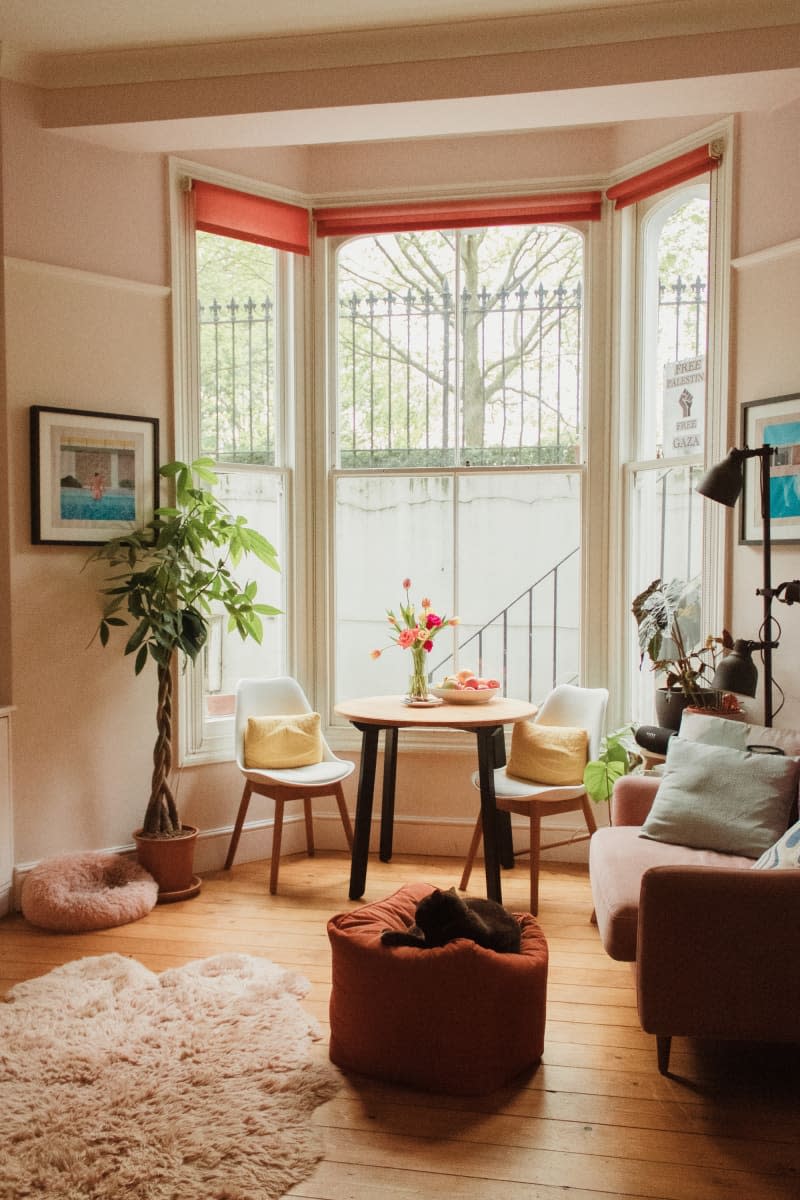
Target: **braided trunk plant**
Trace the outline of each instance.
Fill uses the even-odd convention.
[[[153,519],[140,530],[111,539],[90,555],[88,562],[103,560],[113,569],[100,593],[106,598],[96,635],[105,647],[115,626],[130,630],[123,653],[134,656],[134,674],[139,675],[150,658],[156,663],[158,680],[157,725],[150,796],[141,830],[148,837],[170,837],[180,833],[182,828],[170,782],[173,755],[172,704],[173,667],[179,656],[194,662],[207,640],[209,620],[215,607],[222,606],[228,616],[228,629],[261,643],[263,636],[262,617],[280,612],[270,605],[256,603],[257,585],[253,580],[241,586],[231,574],[243,557],[252,554],[273,570],[279,570],[276,550],[243,516],[235,516],[210,490],[217,482],[212,459],[200,458],[189,464],[177,461],[161,466],[159,475],[175,483],[175,505],[156,508]]]

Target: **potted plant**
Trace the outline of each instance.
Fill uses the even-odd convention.
[[[175,505],[156,508],[153,519],[137,531],[111,539],[93,553],[87,561],[104,561],[113,569],[100,593],[106,598],[97,634],[104,647],[116,626],[130,629],[123,654],[134,655],[134,673],[139,676],[150,658],[156,663],[158,686],[156,717],[157,728],[150,795],[142,825],[134,834],[139,860],[159,882],[161,900],[182,898],[199,890],[199,881],[192,875],[193,845],[198,831],[181,823],[170,782],[173,753],[172,706],[174,668],[178,659],[194,661],[206,643],[211,615],[221,607],[228,615],[228,628],[260,643],[263,635],[262,617],[280,611],[269,605],[256,603],[257,583],[238,584],[232,573],[244,555],[252,554],[272,569],[279,570],[275,548],[241,516],[236,516],[208,490],[217,482],[212,459],[200,458],[189,464],[177,461],[161,466],[159,475],[175,483]]]
[[[699,642],[699,596],[697,583],[675,579],[667,581],[656,579],[633,599],[632,610],[637,623],[641,665],[646,655],[650,659],[652,670],[665,673],[665,684],[656,691],[656,710],[658,723],[668,728],[678,729],[684,707],[718,708],[723,694],[709,685],[719,654],[733,647],[733,639],[726,629],[721,636],[708,635],[703,642]]]

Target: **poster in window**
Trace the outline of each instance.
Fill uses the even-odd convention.
[[[664,367],[663,402],[663,457],[681,457],[703,453],[705,397],[705,355],[692,358],[666,363]]]
[[[33,406],[30,411],[31,455],[31,535],[33,544],[102,545],[111,538],[127,534],[151,521],[158,499],[158,419],[78,410]]]
[[[769,444],[775,448],[770,461],[770,533],[773,542],[800,542],[800,392],[789,395],[754,401],[743,404],[743,445],[754,448]],[[744,488],[741,504],[741,543],[760,543],[762,539],[761,495],[758,459],[748,459],[745,464]]]

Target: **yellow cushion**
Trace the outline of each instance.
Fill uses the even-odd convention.
[[[319,713],[314,712],[300,714],[257,717],[249,717],[244,740],[244,759],[246,767],[264,769],[290,768],[315,764],[322,760],[323,755]]]
[[[587,759],[588,735],[584,729],[541,724],[530,721],[521,721],[514,724],[511,747],[506,772],[515,777],[553,786],[581,784]]]

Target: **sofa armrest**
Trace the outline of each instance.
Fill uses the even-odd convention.
[[[631,774],[618,779],[613,790],[610,805],[611,824],[615,826],[626,825],[639,826],[643,824],[650,810],[660,782],[659,777]]]
[[[652,868],[643,874],[639,907],[636,978],[639,1015],[644,1031],[662,1036],[679,1035],[794,1042],[800,1039],[800,922],[791,915],[800,912],[800,870],[664,866]]]

